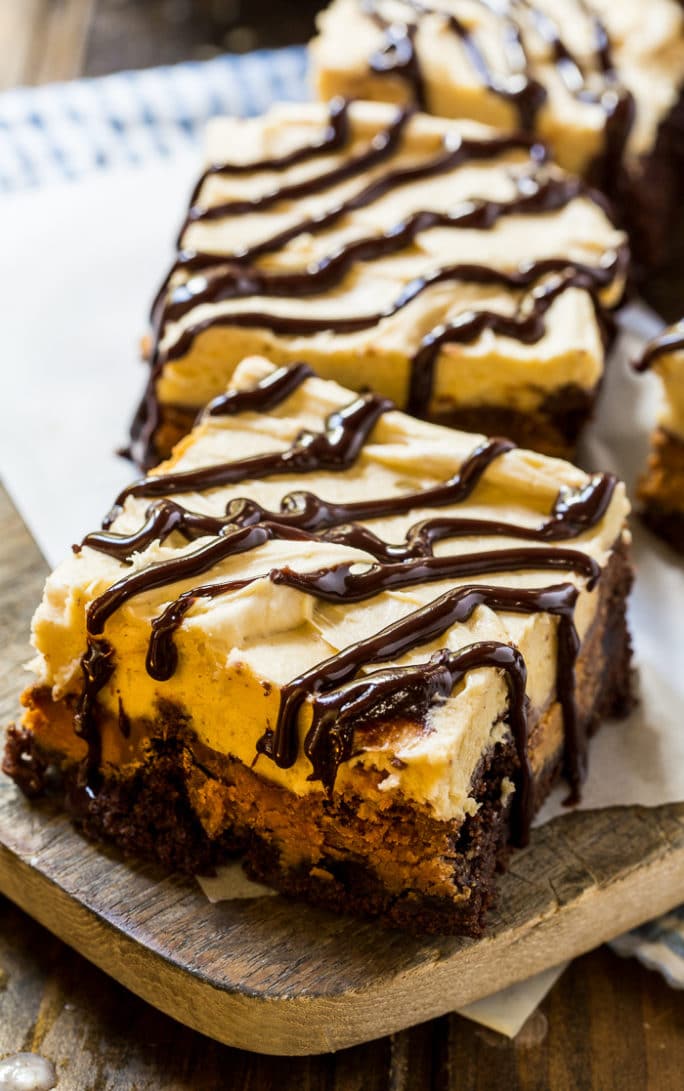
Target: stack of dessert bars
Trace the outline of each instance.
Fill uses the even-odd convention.
[[[35,682],[24,695],[24,720],[9,732],[4,768],[30,796],[55,791],[85,833],[178,870],[201,873],[239,852],[249,873],[289,895],[417,931],[481,934],[511,845],[526,843],[532,819],[555,781],[566,778],[570,801],[580,796],[593,734],[604,718],[628,710],[630,646],[624,611],[631,581],[626,488],[608,473],[587,474],[568,462],[599,395],[614,319],[630,280],[662,257],[681,183],[681,84],[684,79],[684,11],[675,0],[632,1],[444,0],[439,7],[407,0],[336,0],[322,17],[311,54],[319,104],[276,106],[260,119],[215,121],[208,133],[208,165],[195,186],[178,240],[176,259],[153,302],[144,395],[132,426],[130,452],[144,474],[118,496],[104,520],[50,576],[33,624]],[[653,462],[642,489],[652,523],[682,543],[682,331],[649,352],[667,385],[670,407],[655,437]]]

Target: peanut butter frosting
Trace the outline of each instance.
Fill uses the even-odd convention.
[[[53,700],[76,702],[75,729],[88,746],[88,776],[97,777],[102,759],[102,722],[151,723],[164,701],[183,709],[199,739],[216,752],[234,757],[299,796],[326,791],[396,792],[431,809],[437,818],[457,819],[477,809],[470,785],[483,754],[514,731],[522,770],[518,794],[526,792],[528,695],[532,717],[559,700],[562,708],[570,779],[581,780],[585,745],[573,726],[573,662],[595,615],[601,573],[624,530],[628,506],[623,485],[608,475],[589,476],[568,463],[410,418],[378,395],[360,395],[314,376],[306,365],[280,369],[261,357],[241,362],[228,393],[217,398],[167,462],[121,493],[102,530],[89,535],[49,578],[33,624],[37,686],[50,688]]]
[[[648,345],[638,366],[642,371],[652,367],[662,381],[663,395],[663,404],[659,422],[662,428],[676,438],[684,442],[684,319],[668,328]]]
[[[559,163],[581,174],[598,167],[607,181],[623,166],[636,171],[638,158],[653,150],[659,126],[676,103],[684,80],[684,13],[678,0],[451,0],[335,0],[319,17],[319,35],[310,46],[316,87],[323,99],[336,94],[398,102],[416,101],[434,113],[449,117],[466,117],[507,130],[518,128],[534,131],[551,144]]]
[[[209,167],[196,186],[180,236],[178,257],[155,302],[151,381],[134,431],[141,459],[163,406],[197,410],[225,387],[243,356],[261,352],[280,365],[305,357],[319,374],[355,389],[369,385],[415,414],[432,418],[457,407],[502,404],[529,413],[568,384],[592,392],[602,376],[604,356],[600,316],[622,298],[627,258],[624,235],[613,226],[598,195],[548,162],[533,140],[523,135],[502,136],[477,123],[446,121],[387,104],[336,100],[329,105],[277,106],[261,119],[219,119],[209,127]]]

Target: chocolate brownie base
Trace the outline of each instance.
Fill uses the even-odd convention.
[[[660,508],[657,504],[653,503],[644,508],[642,515],[643,522],[659,537],[668,543],[677,551],[684,554],[684,511],[676,511]]]
[[[607,188],[621,220],[629,234],[634,265],[633,274],[637,282],[665,263],[674,245],[673,232],[684,191],[684,89],[681,89],[678,101],[659,127],[656,142],[650,154],[641,157],[638,167],[629,173],[622,172],[616,185],[609,182]]]
[[[599,389],[587,390],[568,384],[546,398],[537,409],[527,413],[501,405],[466,406],[434,414],[427,420],[456,429],[480,434],[505,436],[521,446],[555,457],[570,459],[574,456],[580,432],[592,416]],[[176,443],[192,429],[197,417],[197,410],[179,406],[161,405],[160,410],[160,422],[155,434],[153,444],[156,455],[151,464],[168,457]]]
[[[570,385],[560,389],[545,400],[537,410],[526,413],[500,406],[488,406],[464,407],[430,418],[436,423],[469,432],[506,436],[523,448],[535,450],[551,456],[571,460],[574,456],[581,430],[592,416],[599,390],[588,391]]]
[[[106,769],[100,791],[91,799],[81,789],[82,766],[41,740],[40,717],[47,725],[56,708],[43,690],[30,693],[36,729],[10,728],[3,768],[31,797],[51,788],[87,836],[118,845],[127,854],[155,859],[168,868],[189,873],[206,872],[241,851],[248,873],[287,894],[326,907],[381,919],[384,924],[420,932],[480,935],[495,892],[495,872],[507,849],[511,794],[504,789],[504,778],[516,778],[516,758],[512,744],[498,745],[482,757],[471,791],[480,808],[461,823],[436,820],[427,808],[376,790],[370,779],[368,793],[299,797],[264,779],[235,759],[210,750],[195,737],[189,717],[171,704],[161,705],[135,771],[126,778]],[[633,577],[624,546],[619,546],[603,574],[597,615],[581,649],[576,671],[578,715],[589,736],[605,716],[622,714],[630,707],[630,645],[624,603]],[[539,808],[562,768],[562,726],[559,706],[554,702],[531,726],[529,746],[534,772],[534,809]]]
[[[659,536],[680,552],[684,553],[684,442],[661,428],[654,433],[646,474],[640,482],[638,495],[643,504],[641,515],[645,524]]]

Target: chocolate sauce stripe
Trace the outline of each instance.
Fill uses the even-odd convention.
[[[530,73],[529,60],[520,27],[516,22],[511,7],[504,15],[499,8],[494,11],[501,17],[504,30],[504,50],[513,65],[508,82],[493,72],[475,38],[462,21],[452,13],[415,0],[405,0],[406,6],[411,9],[419,23],[397,24],[383,17],[378,0],[361,0],[362,10],[384,31],[386,45],[370,57],[369,66],[374,73],[398,72],[406,77],[412,88],[415,101],[422,109],[427,108],[422,70],[415,44],[415,33],[421,19],[427,15],[442,15],[447,27],[458,37],[473,68],[486,88],[499,97],[509,102],[516,109],[520,126],[525,131],[532,131],[539,110],[547,98],[546,90]],[[379,61],[389,46],[393,54],[399,59],[399,63],[382,65]]]
[[[528,56],[520,27],[511,16],[511,8],[502,18],[504,43],[504,49],[510,59],[514,52],[516,63],[508,79],[502,78],[491,69],[474,36],[462,21],[453,14],[443,13],[448,27],[460,40],[472,66],[486,88],[494,95],[509,102],[517,112],[518,121],[523,131],[532,131],[539,111],[547,99],[546,88],[531,75]],[[419,15],[430,11],[430,5],[408,0],[411,6]]]
[[[235,252],[204,251],[195,249],[182,249],[164,283],[165,288],[176,269],[202,273],[216,266],[231,263],[247,267],[246,276],[255,271],[248,266],[251,260],[279,248],[290,240],[293,235],[328,227],[339,216],[338,207],[325,213],[322,220],[309,219],[254,246]],[[534,172],[516,178],[517,183],[538,184],[542,199],[546,188],[549,194],[559,200],[558,207],[562,207],[560,184],[565,184],[569,192],[569,201],[573,196],[584,197],[599,206],[609,219],[615,220],[613,208],[604,194],[580,179],[570,177],[558,180],[558,186],[554,186],[556,178],[541,178]],[[487,222],[487,207],[496,203],[474,199],[463,202],[473,207],[464,212],[463,226],[473,230],[489,229],[496,221]],[[531,210],[539,212],[556,210],[556,205],[551,204]],[[418,210],[417,216],[435,214],[430,210]],[[459,226],[455,216],[445,226]],[[529,196],[532,206],[537,195],[532,192]],[[399,225],[389,232],[390,237],[400,229]],[[374,241],[376,237],[369,237],[369,242]],[[477,222],[484,217],[484,223]],[[570,193],[574,187],[576,192]]]
[[[449,344],[469,344],[479,339],[487,329],[499,337],[513,339],[525,344],[537,344],[546,334],[545,316],[556,300],[568,289],[577,288],[587,291],[596,304],[596,291],[595,270],[569,267],[568,271],[541,285],[520,302],[516,314],[506,314],[486,309],[473,309],[462,313],[453,320],[434,329],[426,336],[412,358],[407,409],[413,415],[422,416],[427,413],[434,386],[434,373],[441,348]],[[524,305],[531,301],[530,307]]]
[[[187,355],[198,336],[210,329],[235,327],[265,329],[282,336],[305,337],[328,331],[343,335],[370,329],[393,317],[431,287],[449,281],[502,285],[514,290],[522,290],[552,272],[571,271],[553,298],[568,288],[579,287],[593,294],[612,279],[611,268],[586,266],[569,260],[551,258],[540,260],[517,272],[510,273],[485,266],[461,265],[440,269],[410,283],[393,303],[381,311],[365,315],[309,317],[258,311],[237,311],[213,316],[187,326],[176,339],[158,358],[159,366]],[[522,319],[487,310],[471,310],[459,318],[478,314],[487,317],[478,319],[470,336],[464,336],[464,326],[460,325],[462,342],[477,340],[485,326],[494,329],[497,325],[504,331],[501,335],[532,343],[541,339],[545,332],[543,324],[534,323],[535,336],[531,335],[532,325],[526,318]],[[433,330],[419,346],[416,355],[423,354],[435,335]],[[547,310],[553,299],[534,305],[539,319]],[[413,402],[409,401],[408,411],[418,415]],[[618,256],[613,268],[617,268],[621,260]],[[417,365],[414,356],[413,371]]]
[[[404,185],[458,166],[469,158],[483,158],[517,149],[530,150],[532,145],[528,137],[521,134],[492,137],[485,141],[461,141],[457,146],[434,158],[429,163],[391,171],[362,188],[358,193],[317,215],[298,222],[270,237],[232,254],[220,256],[222,261],[249,262],[262,255],[277,251],[302,234],[326,230],[350,212],[368,205],[397,186]],[[217,255],[182,250],[182,237],[190,220],[186,219],[177,242],[180,252],[156,295],[151,308],[151,319],[157,335],[160,322],[160,309],[173,276],[177,268],[197,269],[199,261],[209,265]],[[375,149],[375,164],[394,151],[394,140],[385,140],[382,153]],[[400,132],[411,115],[409,110],[401,110],[393,124]],[[323,186],[330,173],[318,177],[319,184]],[[392,126],[384,132],[393,132]],[[448,135],[444,143],[452,139]]]
[[[175,529],[191,537],[209,533],[219,534],[229,524],[245,526],[264,521],[279,522],[312,531],[317,531],[362,518],[380,517],[384,514],[403,514],[418,506],[442,506],[458,502],[468,496],[492,461],[515,446],[509,440],[493,439],[475,448],[462,465],[457,474],[443,485],[395,497],[384,497],[342,505],[325,501],[311,493],[292,493],[283,498],[280,512],[270,513],[250,499],[236,499],[227,504],[226,517],[199,516],[164,496],[157,506],[151,504],[146,513],[146,522],[139,532],[129,536],[95,532],[86,536],[76,552],[86,545],[125,560],[155,540],[162,541]],[[249,406],[258,405],[258,398],[274,398],[276,386],[284,397],[288,386],[287,379],[292,369],[283,368],[269,375],[270,385],[263,379],[252,391],[239,393],[251,396]],[[202,490],[212,478],[214,467],[207,467],[201,480],[195,479],[195,488]],[[120,493],[116,503],[103,524],[104,529],[110,526],[123,502]],[[306,374],[303,369],[297,372],[297,385],[304,381]],[[225,396],[236,408],[235,391]],[[158,474],[144,481],[158,481]]]
[[[237,216],[266,209],[281,201],[294,200],[328,190],[374,167],[396,151],[412,112],[410,108],[400,108],[396,117],[387,128],[374,136],[369,146],[363,151],[348,158],[338,165],[310,178],[294,183],[282,185],[253,199],[234,200],[207,207],[191,206],[186,220],[180,232],[179,243],[187,227],[193,223]],[[436,159],[432,168],[435,172],[440,169]],[[370,183],[369,190],[381,180]]]
[[[641,357],[635,364],[635,370],[642,372],[649,370],[661,357],[674,353],[684,351],[684,324],[678,324],[666,330],[647,345]]]
[[[328,104],[329,114],[324,134],[320,140],[300,146],[281,156],[264,158],[247,162],[224,162],[211,164],[201,176],[194,189],[189,203],[191,207],[195,204],[205,180],[211,176],[243,175],[264,172],[278,172],[286,170],[315,157],[339,150],[347,144],[350,136],[349,115],[349,101],[339,97],[334,99]]]
[[[397,253],[413,245],[419,235],[436,228],[460,230],[491,230],[500,219],[513,216],[540,215],[561,210],[580,197],[594,197],[579,179],[551,178],[541,181],[532,192],[521,189],[516,197],[505,201],[483,200],[465,201],[462,210],[444,213],[426,209],[416,211],[381,235],[368,236],[349,242],[305,269],[291,272],[265,272],[257,268],[227,263],[223,270],[215,265],[200,271],[170,291],[164,303],[156,309],[156,324],[159,331],[168,321],[177,321],[190,310],[202,304],[255,296],[295,297],[329,291],[338,287],[355,263],[369,263]],[[470,269],[495,270],[491,267],[469,263],[464,263],[451,268],[464,270],[462,279],[467,279]],[[578,264],[567,257],[545,260],[556,265]],[[527,269],[536,263],[528,262],[522,268]],[[606,268],[606,283],[610,273]],[[534,181],[527,177],[522,182]]]
[[[521,127],[529,131],[534,129],[538,112],[547,97],[546,88],[534,79],[524,41],[521,24],[516,19],[515,4],[509,3],[504,11],[483,0],[478,1],[499,17],[509,41],[518,41],[524,65],[521,71],[519,64],[511,75],[525,80],[517,92],[491,70],[474,36],[453,13],[416,0],[404,0],[405,5],[413,12],[417,23],[399,24],[382,16],[380,0],[360,0],[362,9],[385,33],[386,44],[401,62],[394,65],[378,66],[375,59],[383,54],[383,48],[369,58],[369,69],[379,74],[389,71],[404,75],[412,88],[414,99],[424,109],[426,105],[424,79],[414,40],[421,19],[430,14],[442,15],[448,28],[460,39],[474,69],[487,89],[516,106]],[[606,189],[614,190],[615,177],[623,160],[626,146],[635,119],[635,103],[631,92],[618,82],[612,58],[610,39],[604,23],[586,4],[579,3],[594,28],[596,57],[604,85],[599,93],[589,87],[582,65],[561,37],[557,24],[547,13],[523,0],[519,5],[529,12],[537,31],[548,44],[554,63],[568,93],[578,100],[602,106],[605,114],[605,145],[601,159],[595,166],[595,171]]]
[[[279,512],[269,512],[246,498],[230,501],[225,516],[211,516],[193,512],[170,499],[152,503],[140,530],[128,536],[96,531],[87,535],[75,552],[86,546],[128,563],[135,552],[143,552],[153,542],[163,543],[171,533],[178,532],[188,541],[223,533],[229,525],[240,527],[266,522],[289,526],[316,533],[324,540],[363,550],[381,561],[402,560],[431,555],[434,541],[470,536],[496,536],[538,541],[560,541],[578,537],[583,531],[592,527],[603,517],[613,495],[616,480],[611,474],[596,475],[587,487],[569,498],[560,493],[549,518],[537,527],[528,527],[502,521],[448,516],[424,520],[410,527],[402,543],[388,543],[352,518],[357,512],[355,505],[333,505],[312,494],[291,495]],[[386,497],[362,502],[364,519],[373,519],[378,511],[391,515],[400,513]],[[433,495],[426,499],[423,491],[395,498],[406,512],[407,501],[417,508],[437,506],[444,501]]]
[[[186,492],[209,489],[250,479],[287,474],[304,474],[323,469],[333,472],[341,472],[354,463],[368,436],[383,413],[395,407],[391,401],[374,394],[367,394],[359,397],[347,406],[330,414],[322,432],[302,432],[293,445],[285,450],[274,452],[192,470],[153,475],[142,479],[121,491],[103,525],[105,530],[117,515],[128,497],[157,497]]]
[[[288,366],[279,368],[267,375],[252,388],[244,389],[233,389],[213,399],[204,410],[204,415],[208,417],[238,415],[245,412],[264,413],[276,408],[291,397],[308,378],[314,377],[315,373],[309,365],[302,361]]]
[[[406,107],[398,110],[396,117],[385,130],[377,134],[375,140],[365,152],[353,159],[353,170],[347,162],[346,169],[350,176],[380,162],[385,158],[392,154],[412,114],[412,110]],[[193,192],[188,213],[178,236],[177,245],[181,253],[164,280],[156,295],[151,308],[151,318],[154,326],[158,326],[158,312],[174,273],[179,264],[192,268],[191,261],[183,261],[182,238],[189,224],[198,218],[192,214],[204,179],[203,175]],[[297,233],[290,230],[276,235],[272,240],[276,250]],[[338,206],[329,212],[322,220],[333,222],[344,213],[344,206]],[[256,247],[251,247],[249,253],[253,255],[269,252],[270,239]],[[330,177],[330,172],[319,177],[312,191],[317,192],[316,185],[322,184],[325,188],[325,179]],[[261,161],[256,168],[263,169],[265,161]],[[311,230],[315,230],[313,221],[309,221]]]
[[[465,586],[454,589],[376,634],[335,655],[282,687],[279,714],[275,730],[265,732],[257,746],[258,752],[266,754],[282,768],[289,768],[296,760],[298,749],[298,724],[300,711],[306,700],[312,698],[313,723],[305,739],[305,751],[314,768],[314,776],[331,789],[324,759],[319,762],[315,747],[322,744],[317,736],[317,710],[326,707],[320,698],[352,680],[363,666],[400,658],[409,651],[440,637],[455,624],[467,621],[478,606],[526,614],[542,612],[559,616],[558,653],[571,660],[557,676],[563,688],[557,693],[564,715],[568,762],[570,769],[579,769],[585,741],[579,737],[574,695],[574,666],[579,646],[573,618],[578,591],[572,583],[533,590],[491,587],[484,585]],[[521,816],[523,833],[528,827],[527,816]]]
[[[587,589],[592,589],[600,577],[601,567],[588,555],[578,550],[537,546],[525,548],[512,548],[451,556],[429,557],[394,563],[376,563],[357,571],[360,566],[358,560],[300,574],[288,567],[272,569],[249,578],[215,582],[190,589],[174,600],[153,622],[147,660],[148,673],[158,681],[167,681],[176,670],[177,658],[173,637],[191,606],[199,599],[215,599],[267,578],[275,585],[284,586],[325,602],[351,604],[365,602],[383,593],[450,579],[461,579],[500,573],[555,570],[572,571],[586,579]],[[114,609],[141,591],[134,575],[117,584],[119,599],[110,598],[104,608],[93,611],[98,623],[96,635],[102,632],[101,619],[115,602]],[[124,597],[126,580],[131,593]],[[192,559],[196,567],[201,550]]]
[[[235,255],[237,260],[247,260],[282,247],[286,242],[303,233],[327,228],[348,213],[368,206],[396,188],[457,169],[466,162],[494,158],[515,150],[531,151],[535,145],[525,134],[517,133],[478,138],[459,137],[455,129],[445,136],[443,150],[427,162],[420,162],[391,170],[373,179],[355,194],[327,210]],[[245,202],[230,202],[196,212],[191,222],[209,219],[225,218],[266,207],[282,199],[291,199],[295,196],[309,196],[328,189],[339,183],[339,174],[347,164],[342,164],[336,174],[330,171],[309,180],[307,190],[302,189],[306,183],[297,183],[297,193],[292,192],[296,186],[281,188],[251,202],[248,209]],[[402,112],[401,117],[410,116]]]
[[[472,669],[491,667],[502,671],[508,688],[509,706],[508,721],[515,743],[520,771],[518,788],[513,807],[513,837],[520,845],[526,842],[532,815],[532,772],[529,758],[526,695],[527,670],[523,657],[513,646],[491,641],[474,644],[455,652],[444,649],[434,654],[428,662],[406,667],[374,671],[339,688],[331,694],[320,694],[314,706],[314,720],[304,743],[304,751],[324,784],[333,783],[337,765],[355,755],[359,747],[355,747],[357,727],[363,732],[364,719],[377,713],[378,706],[387,709],[398,703],[401,709],[407,696],[412,705],[427,709],[438,699],[446,700]]]
[[[444,519],[433,530],[429,521],[410,528],[403,546],[392,546],[382,542],[366,528],[358,526],[358,521],[408,513],[415,508],[442,507],[460,503],[469,496],[492,461],[513,448],[511,441],[493,439],[478,447],[464,460],[458,473],[443,484],[409,493],[342,504],[329,502],[311,493],[292,493],[283,498],[279,512],[270,512],[248,498],[230,500],[222,517],[194,513],[166,497],[147,510],[145,524],[133,536],[93,532],[81,543],[126,561],[155,541],[163,542],[170,533],[177,531],[190,540],[210,534],[221,534],[229,525],[247,526],[266,521],[319,533],[348,523],[344,540],[370,552],[380,550],[380,559],[416,548],[441,538],[479,532],[551,540],[561,540],[577,536],[602,518],[611,500],[616,482],[612,474],[595,475],[585,487],[575,494],[559,493],[549,518],[536,530],[490,520]],[[278,369],[250,391],[231,392],[222,399],[235,412],[265,404],[274,405],[298,387],[309,375],[305,364],[289,369]],[[194,470],[193,487],[200,490],[213,484],[215,467],[209,467],[199,473]],[[120,494],[117,505],[103,525],[109,526],[125,497]],[[339,532],[327,535],[329,540],[341,540]],[[238,469],[245,461],[225,465]],[[156,484],[160,476],[145,479]]]
[[[257,526],[227,528],[227,532],[219,535],[211,542],[190,553],[152,564],[130,575],[124,576],[91,602],[87,610],[87,629],[89,636],[101,636],[108,619],[126,603],[138,595],[202,574],[229,557],[251,551],[271,539],[311,541],[312,536],[298,529],[262,523]]]

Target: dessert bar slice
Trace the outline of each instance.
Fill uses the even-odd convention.
[[[501,433],[549,454],[571,454],[579,428],[590,413],[603,371],[607,312],[621,301],[628,258],[623,234],[614,228],[598,196],[542,158],[542,151],[524,135],[501,135],[477,124],[444,121],[385,104],[334,102],[330,105],[280,106],[253,120],[221,119],[209,129],[210,166],[197,184],[181,234],[176,261],[154,304],[150,381],[133,429],[132,453],[148,468],[190,429],[200,408],[225,388],[237,363],[247,354],[263,353],[280,365],[305,357],[320,375],[356,389],[374,388],[414,415],[477,431]]]
[[[516,129],[536,134],[549,144],[560,165],[585,176],[615,200],[632,234],[635,254],[645,266],[660,261],[667,250],[672,220],[683,191],[684,141],[684,13],[678,0],[449,0],[335,0],[319,18],[320,33],[311,48],[317,90],[324,100],[336,94],[402,103],[412,102],[437,115],[475,119],[507,132]]]
[[[678,550],[684,553],[684,320],[668,329],[648,345],[637,368],[641,370],[654,369],[662,381],[665,402],[659,425],[653,434],[651,452],[646,472],[640,483],[639,495],[643,503],[643,517],[650,527]]]
[[[453,431],[412,419],[375,394],[356,395],[299,364],[287,370],[255,357],[240,364],[229,392],[215,400],[168,462],[122,492],[101,531],[91,533],[49,578],[33,624],[36,682],[26,693],[23,725],[10,731],[4,767],[30,794],[42,791],[49,767],[58,769],[66,800],[87,832],[186,872],[206,869],[240,847],[251,874],[292,895],[421,931],[479,933],[494,890],[494,873],[509,836],[524,842],[532,815],[562,771],[576,797],[586,768],[588,737],[602,718],[627,703],[629,644],[624,611],[630,576],[624,486],[608,475],[589,476],[569,464],[515,448],[509,441]]]

